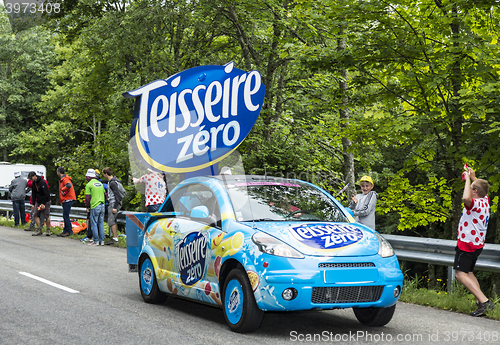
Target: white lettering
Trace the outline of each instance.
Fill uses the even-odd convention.
[[[314,237],[312,236],[307,235],[308,231],[307,228],[299,228],[297,229],[296,230],[296,231],[299,235],[300,237],[308,239]]]
[[[186,90],[181,91],[179,95],[179,107],[184,120],[184,123],[182,127],[177,127],[176,130],[180,132],[181,132],[187,129],[190,123],[191,117],[191,115],[188,107],[186,104],[185,98],[184,98],[186,93],[188,93],[192,94],[192,90],[188,89],[184,89]]]
[[[198,119],[195,123],[191,124],[192,127],[196,127],[200,126],[204,119],[205,112],[204,111],[203,105],[200,99],[198,92],[203,89],[204,91],[207,88],[203,85],[198,85],[193,91],[193,103],[197,113]]]
[[[176,160],[176,163],[182,162],[189,159],[193,158],[193,154],[192,153],[188,154],[187,153],[189,146],[190,146],[193,139],[193,134],[186,136],[178,139],[177,143],[180,144],[180,143],[184,143],[184,144]]]
[[[231,146],[236,143],[239,137],[240,133],[240,127],[238,122],[236,121],[231,121],[224,127],[223,134],[223,141],[224,145],[229,146]],[[233,128],[234,132],[233,137],[230,141],[229,136],[229,128]]]
[[[224,124],[222,124],[217,127],[213,127],[210,129],[211,137],[211,151],[212,151],[216,150],[217,146],[217,136],[218,132],[222,130],[224,128]]]
[[[207,118],[210,122],[216,122],[220,119],[220,115],[214,116],[212,109],[212,106],[215,105],[221,100],[222,96],[222,88],[221,84],[217,81],[214,81],[208,86],[207,91],[205,97],[205,114]],[[212,101],[212,95],[214,87],[216,90],[215,98]]]
[[[168,113],[168,107],[169,103],[167,97],[163,95],[159,95],[154,101],[152,105],[151,112],[151,118],[150,116],[151,124],[151,131],[155,137],[162,137],[166,134],[167,130],[160,131],[158,124],[158,121],[163,119]],[[160,101],[162,102],[162,110],[159,116],[157,114]]]
[[[329,236],[325,236],[320,238],[325,241],[325,243],[324,247],[327,248],[333,245],[333,243],[331,243],[330,238]]]
[[[231,113],[232,117],[237,115],[238,103],[238,97],[239,85],[245,81],[247,76],[248,75],[244,74],[239,77],[237,76],[233,79],[232,92],[231,109]]]
[[[259,107],[259,105],[253,105],[251,98],[251,96],[259,91],[261,86],[261,78],[260,74],[256,71],[253,71],[249,73],[245,83],[244,90],[244,98],[245,104],[248,110],[252,111],[256,111]],[[253,89],[251,89],[251,83],[253,78],[255,78],[255,84]]]
[[[203,258],[206,258],[206,248],[207,242],[205,236],[202,236],[187,244],[186,245],[184,241],[179,248],[179,268],[182,269],[192,266],[197,263]],[[203,271],[198,271],[199,275],[201,275]]]
[[[176,103],[177,96],[177,92],[175,92],[171,94],[170,99],[169,121],[169,127],[168,129],[171,134],[175,133],[175,125],[176,111],[176,107],[177,101]]]
[[[145,141],[149,141],[148,130],[147,132],[148,124],[148,116],[149,96],[149,92],[156,89],[167,85],[166,81],[162,80],[158,80],[151,83],[132,91],[128,92],[129,95],[134,97],[141,96],[140,104],[139,117],[139,131],[141,138]]]
[[[198,156],[200,156],[207,152],[209,149],[209,147],[203,144],[205,144],[210,140],[210,134],[207,130],[203,130],[199,132],[198,132],[194,138],[193,145],[193,153]],[[200,147],[202,145],[204,146],[201,150]]]

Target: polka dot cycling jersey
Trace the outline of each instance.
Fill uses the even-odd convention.
[[[473,199],[470,208],[464,207],[458,229],[458,240],[457,244],[459,248],[464,251],[471,252],[484,247],[485,237],[490,214],[489,198],[487,196],[483,198]]]
[[[166,182],[162,179],[160,175],[152,173],[147,173],[149,174],[144,175],[140,178],[140,182],[145,183],[145,190],[146,206],[161,204],[164,202],[166,195]]]

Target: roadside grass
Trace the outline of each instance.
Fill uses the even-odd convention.
[[[8,219],[3,216],[0,218],[0,225],[24,230],[29,228],[29,222],[25,225],[20,225],[17,227],[14,226],[14,219]],[[118,244],[112,245],[117,247],[126,248],[127,247],[126,240],[126,236],[119,236],[123,234],[118,231]],[[77,233],[67,237],[71,238],[80,240],[86,237],[86,231],[82,231],[82,233]],[[51,229],[52,236],[56,236],[62,232],[62,228],[58,226],[52,226]],[[109,234],[109,228],[106,222],[105,225],[105,235]],[[80,224],[86,221],[80,220],[78,221]]]
[[[403,290],[400,299],[400,301],[447,310],[468,314],[477,309],[475,302],[475,297],[465,289],[463,285],[455,280],[453,283],[452,289],[453,293],[449,295],[447,291],[433,290],[429,290],[425,288],[418,288],[421,283],[421,278],[416,277],[405,279]],[[489,297],[495,304],[495,309],[486,312],[486,317],[493,319],[500,320],[500,296]]]

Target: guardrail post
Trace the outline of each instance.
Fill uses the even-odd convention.
[[[455,271],[452,266],[448,266],[448,273],[447,290],[448,294],[452,294],[453,292],[453,282],[455,279]]]

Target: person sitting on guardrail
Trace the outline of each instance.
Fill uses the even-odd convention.
[[[28,179],[32,180],[32,191],[33,199],[35,207],[34,215],[36,227],[36,232],[31,235],[33,236],[38,236],[42,235],[42,229],[44,220],[49,218],[50,212],[50,193],[48,185],[44,179],[39,176],[32,170],[28,175]],[[51,232],[50,227],[50,223],[48,223],[46,227],[46,235],[50,236]]]
[[[464,174],[465,184],[463,195],[464,208],[459,222],[457,244],[454,265],[457,280],[461,282],[476,298],[477,309],[471,313],[471,316],[484,316],[486,311],[494,308],[494,303],[485,296],[481,289],[478,281],[473,272],[477,260],[484,246],[486,232],[490,215],[490,208],[488,195],[489,187],[488,181],[476,178],[474,170],[468,167]]]
[[[9,189],[13,206],[14,220],[16,227],[19,226],[20,220],[22,225],[26,224],[25,206],[26,190],[27,184],[27,180],[21,176],[21,171],[14,171],[14,178],[11,182]]]

